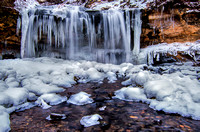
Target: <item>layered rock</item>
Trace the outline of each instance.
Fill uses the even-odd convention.
[[[14,0],[2,0],[0,3],[1,8],[0,9],[0,17],[1,15],[0,24],[0,54],[5,53],[11,54],[15,54],[17,52],[19,52],[20,48],[20,37],[16,35],[16,29],[18,14],[18,12],[13,9],[14,5]],[[14,51],[15,53],[13,53]]]
[[[197,41],[200,37],[200,13],[193,11],[189,9],[181,9],[183,10],[176,9],[172,9],[170,10],[163,7],[162,10],[155,11],[149,10],[145,10],[144,9],[142,21],[143,19],[143,25],[141,38],[141,42],[143,45],[143,47],[154,44],[165,42],[169,43],[178,42]]]

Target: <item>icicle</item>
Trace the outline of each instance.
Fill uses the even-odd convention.
[[[17,25],[16,34],[19,35],[19,32],[21,28],[21,18],[19,16],[17,20]]]
[[[130,13],[129,12],[131,11],[127,10],[126,11],[126,35],[127,39],[125,40],[127,40],[127,44],[125,45],[128,45],[124,47],[127,47],[125,49],[127,54],[126,55],[126,62],[129,62],[130,60],[130,54],[131,48],[130,50],[131,44],[131,31],[130,20],[131,22],[130,17]]]
[[[134,42],[133,55],[137,55],[136,56],[139,54],[140,50],[140,42],[141,28],[142,22],[140,16],[141,18],[141,13],[139,9],[136,9],[135,12],[135,17],[134,32]]]
[[[22,16],[22,27],[21,54],[22,57],[48,56],[55,57],[64,57],[68,59],[82,59],[99,61],[101,62],[119,64],[125,62],[130,62],[131,44],[131,30],[133,27],[135,31],[134,38],[136,39],[134,42],[134,52],[139,54],[140,42],[141,25],[140,14],[140,10],[135,10],[135,16],[134,25],[131,24],[130,11],[124,11],[116,9],[102,11],[94,13],[84,11],[77,6],[68,7],[60,8],[55,8],[54,6],[46,7],[39,6],[38,8],[30,9],[25,10]],[[96,20],[100,20],[96,22]]]
[[[28,10],[25,10],[21,12],[22,20],[22,26],[21,30],[22,34],[21,37],[22,35],[21,42],[21,57],[24,58],[25,50],[26,39],[28,30],[29,20],[28,14]]]

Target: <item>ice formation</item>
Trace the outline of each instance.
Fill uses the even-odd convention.
[[[85,105],[91,103],[93,103],[93,99],[90,98],[91,95],[84,92],[79,92],[79,93],[72,95],[67,102],[70,103],[77,105]]]
[[[153,59],[160,60],[160,55],[169,53],[175,56],[179,50],[192,57],[194,61],[199,61],[199,57],[200,46],[199,42],[179,44],[181,43],[165,44],[154,45],[140,50],[138,34],[140,35],[141,26],[140,13],[139,9],[124,11],[120,10],[119,0],[110,3],[111,5],[103,3],[92,7],[98,10],[108,6],[113,8],[106,11],[100,11],[96,14],[77,6],[59,5],[43,6],[34,0],[16,0],[15,7],[21,14],[21,18],[18,19],[18,30],[21,26],[22,33],[21,46],[21,58],[38,56],[61,57],[57,52],[53,52],[52,48],[62,49],[65,58],[74,59],[79,61],[66,60],[49,58],[36,58],[26,59],[4,60],[0,60],[0,116],[1,122],[0,127],[0,131],[10,131],[9,113],[14,111],[28,109],[37,105],[45,109],[65,101],[77,105],[83,105],[94,102],[88,93],[81,92],[71,96],[68,101],[66,97],[63,97],[57,94],[77,83],[97,82],[101,83],[106,78],[111,83],[115,82],[118,77],[127,77],[126,81],[121,83],[126,86],[116,92],[113,98],[117,98],[129,101],[141,101],[149,104],[150,107],[156,110],[161,110],[171,113],[175,113],[198,120],[200,120],[200,99],[198,95],[200,94],[200,68],[191,66],[190,64],[158,67],[149,66],[145,64],[154,64]],[[86,116],[81,119],[80,123],[86,127],[99,124],[99,119],[103,119],[100,115],[96,114],[90,116]],[[145,65],[134,65],[130,63],[121,63],[130,61],[131,57],[129,53],[132,53],[131,44],[131,30],[135,30],[133,50],[136,56],[138,62]],[[140,1],[130,0],[130,3],[141,8],[145,8],[145,4],[151,1]],[[79,59],[94,60],[101,62],[119,64],[117,61],[120,60],[121,65],[105,64],[90,61],[82,61]],[[48,43],[39,46],[38,44],[43,35],[44,33]],[[96,44],[101,40],[97,40],[100,35],[104,38],[100,45]],[[46,52],[38,53],[39,49],[43,49],[51,52]],[[103,18],[98,24],[93,21]],[[74,0],[66,1],[67,2],[75,2]],[[78,78],[75,82],[74,78]]]
[[[131,100],[136,101],[140,101],[145,102],[149,104],[151,108],[153,108],[157,110],[162,110],[166,112],[173,113],[177,113],[183,116],[190,117],[194,119],[200,120],[200,110],[199,112],[200,105],[199,98],[198,94],[200,93],[200,82],[196,79],[197,75],[197,71],[199,71],[199,68],[194,69],[192,68],[190,74],[189,72],[185,73],[185,69],[182,67],[176,67],[176,72],[170,74],[166,73],[162,75],[158,74],[153,74],[150,72],[148,72],[149,79],[143,83],[142,88],[129,86],[130,87],[125,87],[115,92],[115,98],[117,98],[129,101]],[[170,71],[169,69],[165,69],[166,71]],[[177,71],[180,70],[182,71]]]
[[[51,105],[56,105],[61,103],[65,101],[67,101],[67,97],[63,97],[59,95],[52,93],[50,94],[44,94],[39,97],[36,102],[36,104],[40,106],[44,109],[47,109],[51,107]]]
[[[6,132],[10,131],[10,124],[9,115],[6,111],[6,109],[2,106],[0,106],[0,117],[1,121],[0,126],[0,131],[2,132]]]
[[[197,41],[195,42],[177,43],[170,43],[172,44],[163,43],[156,45],[149,46],[146,48],[141,49],[141,52],[139,54],[138,60],[140,64],[144,63],[144,64],[148,63],[149,64],[154,64],[154,59],[156,59],[156,61],[159,61],[162,55],[171,54],[169,55],[176,56],[178,52],[182,52],[182,54],[187,55],[188,55],[196,62],[200,60],[200,45],[199,41]]]
[[[120,65],[106,64],[83,60],[81,61],[66,60],[50,58],[35,58],[30,59],[25,59],[3,60],[0,61],[0,84],[1,88],[0,95],[0,103],[1,107],[5,107],[4,112],[2,115],[5,120],[9,120],[8,114],[16,110],[21,110],[28,109],[37,105],[39,105],[44,108],[47,108],[51,106],[65,101],[78,105],[82,105],[94,102],[87,93],[81,92],[71,96],[68,101],[67,98],[56,94],[65,90],[62,86],[70,86],[78,82],[97,82],[101,83],[102,80],[107,78],[111,83],[116,81],[117,77],[125,77],[128,79],[121,83],[127,86],[115,92],[115,98],[126,100],[143,101],[141,102],[149,103],[149,106],[157,110],[162,110],[171,113],[177,113],[183,116],[190,117],[194,119],[200,120],[200,115],[199,111],[200,105],[200,100],[199,96],[200,90],[200,83],[198,79],[200,76],[200,68],[191,66],[192,64],[188,62],[183,65],[160,66],[156,67],[145,65],[134,65],[130,63],[123,63]],[[66,78],[62,83],[54,83],[59,79],[55,76],[60,76]],[[21,85],[8,85],[13,82],[17,82]],[[76,76],[77,82],[73,80]]]
[[[84,125],[84,127],[90,127],[91,126],[100,124],[99,120],[102,119],[104,119],[98,114],[93,114],[95,115],[91,115],[82,117],[82,119],[80,121],[81,125]]]
[[[78,60],[82,59],[89,60],[94,60],[100,62],[118,64],[125,62],[130,62],[131,58],[132,50],[137,55],[140,49],[140,45],[141,19],[140,20],[141,14],[140,9],[131,9],[125,11],[117,8],[112,8],[108,10],[98,11],[89,11],[84,7],[68,5],[67,4],[59,5],[44,6],[32,0],[33,5],[30,5],[31,1],[19,0],[15,2],[16,9],[20,12],[21,16],[18,20],[18,24],[17,28],[19,31],[21,26],[22,37],[21,40],[21,58],[42,56],[51,57],[57,57],[67,59],[71,59]],[[135,50],[131,49],[131,45],[134,45],[134,49]],[[132,37],[131,34],[134,30],[134,34]],[[134,41],[130,40],[134,37]],[[24,5],[28,5],[25,8]]]

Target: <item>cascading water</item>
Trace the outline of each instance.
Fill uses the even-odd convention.
[[[100,62],[107,63],[119,64],[125,62],[131,62],[133,57],[130,56],[134,55],[138,55],[140,48],[140,39],[141,27],[140,10],[137,9],[125,11],[117,9],[113,9],[102,11],[86,11],[85,8],[77,6],[69,6],[65,5],[61,7],[55,5],[53,6],[42,6],[36,4],[35,8],[31,8],[25,9],[20,11],[21,15],[21,21],[23,22],[18,21],[22,26],[21,30],[22,34],[21,43],[21,57],[37,57],[44,56],[78,60],[83,59],[88,60],[92,60]],[[134,48],[132,53],[131,44],[134,42]],[[134,31],[134,41],[131,39]]]

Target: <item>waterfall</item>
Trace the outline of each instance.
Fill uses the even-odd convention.
[[[140,39],[141,27],[140,10],[137,9],[133,10],[129,10],[125,11],[117,9],[113,9],[102,11],[87,11],[83,8],[78,6],[65,6],[61,8],[54,6],[37,6],[37,7],[24,10],[21,11],[21,21],[18,21],[19,25],[21,24],[21,30],[22,34],[21,41],[21,58],[32,57],[39,57],[43,56],[77,60],[89,60],[107,63],[119,64],[125,62],[132,62],[132,55],[134,52],[134,55],[138,54],[140,49]],[[134,41],[131,40],[131,35],[134,31]],[[132,52],[131,45],[134,47]]]

